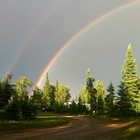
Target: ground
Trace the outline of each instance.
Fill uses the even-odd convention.
[[[69,123],[64,126],[57,127],[53,128],[41,129],[33,129],[14,131],[4,132],[0,132],[0,140],[44,140],[117,140],[121,138],[118,138],[118,134],[119,134],[124,130],[132,126],[131,125],[131,124],[127,122],[127,123],[119,121],[120,120],[113,120],[100,118],[86,117],[70,116],[64,115],[60,115],[54,114],[57,116],[67,118],[69,121]]]

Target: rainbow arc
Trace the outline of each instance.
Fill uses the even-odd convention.
[[[34,87],[35,89],[35,87],[39,87],[43,81],[47,72],[48,72],[53,65],[60,56],[65,50],[67,48],[82,34],[88,30],[88,29],[92,27],[98,23],[102,21],[108,17],[111,16],[120,11],[127,8],[139,3],[140,3],[140,0],[134,0],[134,1],[127,3],[115,8],[115,9],[112,10],[107,12],[101,16],[97,18],[92,21],[78,32],[67,41],[61,48],[53,57],[49,63],[45,68],[38,79]]]

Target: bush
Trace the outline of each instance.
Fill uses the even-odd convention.
[[[36,109],[29,101],[27,97],[26,99],[20,98],[16,95],[17,96],[15,96],[10,100],[8,105],[6,105],[4,112],[4,118],[8,120],[25,120],[34,119],[36,115]]]

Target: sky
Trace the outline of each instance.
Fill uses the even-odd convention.
[[[60,84],[69,85],[72,97],[75,97],[76,92],[80,93],[81,85],[85,86],[86,72],[89,67],[91,70],[91,74],[95,79],[96,81],[99,80],[104,83],[105,88],[106,90],[111,80],[117,93],[117,87],[120,83],[122,75],[121,74],[122,66],[124,63],[126,53],[129,43],[131,43],[133,56],[136,60],[138,74],[140,74],[140,57],[139,53],[140,49],[140,20],[139,16],[140,10],[140,1],[128,0],[119,0],[115,1],[109,0],[105,1],[99,0],[43,0],[40,1],[36,0],[1,0],[0,3],[0,81],[7,73],[12,72],[13,75],[12,80],[17,80],[22,76],[29,78],[33,83],[35,85],[39,79],[44,70],[62,47],[72,39],[72,40],[58,56],[48,71],[50,83],[55,86],[57,79]],[[97,19],[99,19],[97,22],[88,28],[84,28]],[[45,77],[39,85],[40,89],[45,81]],[[31,92],[34,86],[28,90]],[[130,6],[123,6],[128,4]]]

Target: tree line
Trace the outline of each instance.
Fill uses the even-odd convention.
[[[131,45],[129,44],[126,55],[126,58],[124,62],[122,73],[122,78],[118,87],[118,91],[115,93],[114,87],[112,81],[107,88],[108,95],[105,92],[105,88],[102,81],[101,83],[98,79],[95,83],[95,80],[91,74],[91,70],[89,69],[87,70],[86,75],[85,87],[81,85],[81,90],[78,96],[77,92],[74,100],[72,100],[70,105],[69,102],[71,99],[70,88],[61,84],[57,81],[55,86],[50,84],[48,73],[46,75],[46,79],[44,84],[42,88],[36,87],[33,91],[33,93],[30,97],[27,89],[33,85],[30,79],[24,77],[20,77],[18,81],[14,81],[11,85],[10,81],[13,75],[7,74],[0,83],[0,118],[15,120],[19,120],[34,119],[36,115],[36,110],[40,110],[45,107],[50,106],[54,108],[55,112],[60,113],[68,113],[79,114],[88,113],[92,114],[94,113],[98,115],[103,115],[123,117],[138,116],[140,112],[140,76],[137,75],[136,64],[135,65],[136,60],[133,57],[132,52]]]

